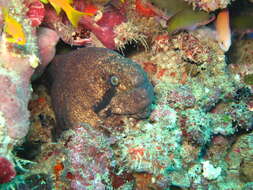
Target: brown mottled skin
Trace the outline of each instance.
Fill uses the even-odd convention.
[[[51,95],[52,99],[52,104],[55,112],[58,125],[61,129],[65,129],[79,123],[87,123],[93,126],[97,126],[106,125],[115,126],[119,125],[119,118],[123,115],[129,115],[136,118],[144,118],[148,116],[150,111],[150,106],[154,96],[153,92],[153,88],[151,84],[148,80],[146,74],[139,65],[113,51],[102,48],[93,48],[82,48],[63,55],[56,56],[49,69],[50,77],[52,77]]]

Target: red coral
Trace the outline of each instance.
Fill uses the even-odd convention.
[[[0,184],[3,184],[8,182],[12,180],[16,175],[15,169],[14,168],[11,162],[5,158],[4,157],[0,157]]]
[[[157,14],[154,9],[152,5],[151,4],[146,2],[144,3],[143,4],[143,0],[136,0],[135,2],[136,8],[136,12],[140,14],[142,16],[156,16]]]

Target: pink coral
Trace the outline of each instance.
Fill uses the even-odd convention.
[[[0,110],[3,115],[5,119],[5,125],[7,126],[8,136],[14,139],[19,139],[23,138],[26,134],[29,127],[28,123],[29,117],[29,113],[26,106],[30,97],[30,91],[29,87],[30,79],[33,70],[30,66],[28,61],[26,58],[18,57],[12,57],[7,55],[1,55],[2,57],[2,61],[6,63],[5,65],[6,69],[0,68],[0,70],[2,73],[0,83],[0,102],[1,102],[0,106]],[[17,73],[17,75],[11,74],[13,71]]]
[[[71,190],[78,190],[95,189],[100,190],[104,189],[110,184],[105,184],[109,176],[110,160],[112,153],[109,147],[109,143],[106,142],[107,140],[105,136],[95,129],[87,125],[81,125],[75,127],[71,130],[65,133],[65,139],[67,139],[66,147],[67,157],[67,164],[70,166],[66,170],[67,175],[71,173]]]

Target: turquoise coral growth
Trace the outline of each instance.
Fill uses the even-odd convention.
[[[127,134],[123,134],[117,143],[120,151],[115,154],[119,156],[118,162],[122,164],[122,161],[127,169],[133,172],[144,172],[151,173],[157,178],[155,183],[160,184],[162,188],[168,187],[168,179],[164,176],[167,176],[168,168],[171,168],[168,170],[177,170],[182,167],[180,154],[181,148],[180,144],[182,139],[181,138],[181,132],[177,125],[177,116],[175,110],[165,106],[164,111],[166,111],[166,117],[161,116],[152,116],[155,117],[163,117],[162,121],[155,123],[151,123],[143,121],[138,123],[134,128],[127,128]]]

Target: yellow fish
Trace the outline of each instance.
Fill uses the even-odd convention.
[[[81,17],[85,15],[90,15],[90,16],[94,15],[91,13],[87,13],[78,11],[73,8],[70,4],[72,4],[73,1],[71,0],[39,0],[42,2],[46,4],[49,2],[54,8],[57,14],[59,14],[62,8],[66,14],[69,20],[75,28],[76,27],[77,27],[79,21]]]
[[[7,41],[13,43],[17,43],[19,45],[25,45],[26,41],[26,39],[24,31],[22,25],[14,18],[10,15],[9,14],[7,9],[6,8],[2,8],[2,10],[4,17],[4,31],[7,35],[11,36],[6,38]]]

